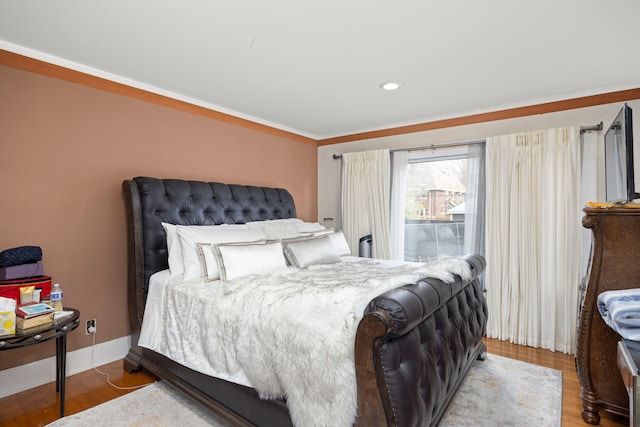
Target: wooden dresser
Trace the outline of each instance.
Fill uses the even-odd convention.
[[[582,417],[589,424],[599,424],[600,420],[599,410],[629,416],[629,399],[623,382],[617,368],[617,345],[621,338],[616,332],[605,324],[597,310],[597,298],[602,291],[635,288],[640,288],[640,209],[614,208],[584,208],[583,226],[592,230],[593,241],[588,280],[581,302],[578,321],[577,336],[576,361],[577,374],[581,387]]]

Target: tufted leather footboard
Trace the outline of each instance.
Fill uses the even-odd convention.
[[[482,340],[486,332],[487,314],[486,302],[478,278],[485,268],[485,259],[478,255],[470,255],[465,258],[472,267],[472,279],[465,282],[458,277],[453,283],[445,283],[436,279],[425,279],[413,284],[391,290],[377,297],[369,303],[358,329],[356,340],[356,365],[358,392],[358,425],[365,426],[385,425],[402,427],[409,426],[432,426],[437,425],[473,362],[485,352],[485,346]]]

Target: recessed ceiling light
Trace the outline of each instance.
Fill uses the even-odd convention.
[[[380,84],[380,87],[385,90],[392,91],[397,89],[401,87],[401,83],[393,81],[388,81]]]

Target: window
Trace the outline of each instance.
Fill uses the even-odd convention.
[[[478,167],[470,167],[469,154],[469,146],[410,152],[407,174],[404,220],[404,259],[408,261],[429,262],[444,256],[456,256],[463,255],[470,250],[465,249],[465,231],[468,226],[468,219],[467,192],[467,184],[478,182],[478,177],[469,174],[478,174]],[[472,201],[476,199],[475,194]]]

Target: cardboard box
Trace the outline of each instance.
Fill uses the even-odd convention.
[[[4,311],[0,313],[0,336],[11,335],[15,334],[16,328],[16,315],[14,311]]]
[[[25,278],[29,278],[43,275],[43,268],[42,261],[37,261],[39,262],[17,265],[8,267],[4,267],[0,268],[0,280],[7,280]]]

